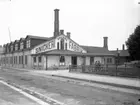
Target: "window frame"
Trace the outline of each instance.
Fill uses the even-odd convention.
[[[36,63],[37,62],[36,57],[35,55],[33,58],[33,62]]]
[[[107,58],[107,63],[112,63],[112,58]]]
[[[26,42],[26,48],[30,48],[30,44],[31,42],[32,41],[28,40]]]
[[[42,61],[42,57],[40,55],[38,58],[38,62],[41,63]]]
[[[59,64],[60,66],[64,66],[65,64],[65,60],[66,62],[65,58],[66,57],[62,55],[62,56],[59,57]]]

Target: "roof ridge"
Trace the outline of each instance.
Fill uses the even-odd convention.
[[[94,47],[99,48],[105,48],[103,47],[93,46],[81,45],[79,46],[86,47],[93,47],[96,48]]]

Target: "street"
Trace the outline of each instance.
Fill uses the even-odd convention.
[[[5,85],[1,83],[0,84],[0,105],[40,105],[38,104],[32,100],[27,97],[26,97],[22,94],[16,91]]]
[[[6,80],[10,80],[10,81],[19,85],[35,91],[40,93],[48,97],[50,97],[62,103],[64,103],[68,105],[140,105],[138,102],[138,100],[140,97],[140,96],[132,94],[123,93],[119,92],[106,90],[102,89],[95,88],[90,86],[74,84],[69,82],[59,80],[59,78],[55,79],[55,77],[46,76],[42,75],[35,75],[34,72],[30,71],[15,70],[11,69],[10,70],[6,69],[2,69],[4,70],[0,70],[0,77],[5,79]],[[0,85],[0,100],[6,99],[4,100],[6,101],[11,100],[11,96],[8,94],[11,94],[11,91]],[[21,100],[20,103],[22,103],[27,102]],[[6,91],[6,93],[3,93],[3,91]],[[15,97],[21,97],[19,96],[21,95],[17,96]],[[31,105],[29,104],[25,103],[28,105]],[[2,95],[5,94],[5,96]],[[30,100],[26,101],[29,102],[29,101]],[[5,97],[8,96],[7,98]],[[14,103],[14,98],[13,101]]]

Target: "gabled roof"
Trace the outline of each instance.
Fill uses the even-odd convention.
[[[74,41],[70,38],[65,35],[62,34],[58,36],[55,38],[62,36],[66,37],[67,38],[71,41],[76,44],[80,47],[81,47],[81,49],[85,51],[86,53],[86,49],[85,49],[82,47],[80,46],[82,45],[80,45],[76,42]]]
[[[14,42],[10,42],[9,46],[10,45],[11,46]]]
[[[24,41],[26,39],[24,38],[20,38],[19,42]]]
[[[99,47],[89,46],[85,46],[81,45],[81,47],[83,47],[87,52],[88,53],[98,53],[102,54],[100,53],[105,54],[112,54],[108,51],[109,50],[103,47]]]
[[[115,50],[111,50],[113,51],[109,51],[112,53],[116,55],[117,55],[118,52],[120,52],[120,56],[130,56],[129,52],[127,51],[129,50],[117,50],[119,51]]]
[[[15,40],[14,43],[15,44],[19,42],[19,40]]]

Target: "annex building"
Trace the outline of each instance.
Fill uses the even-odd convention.
[[[38,36],[28,35],[24,38],[20,38],[20,39],[10,43],[4,44],[3,47],[4,51],[3,52],[0,56],[1,56],[1,65],[3,66],[19,68],[26,68],[41,69],[48,70],[46,69],[59,68],[68,68],[70,64],[71,65],[92,65],[96,63],[96,62],[100,62],[102,64],[115,64],[115,57],[116,55],[112,53],[108,50],[108,38],[104,36],[103,40],[104,44],[103,47],[86,46],[80,45],[73,40],[71,38],[70,32],[64,33],[64,30],[59,30],[59,9],[55,9],[54,12],[55,17],[54,24],[54,32],[52,37],[42,37]]]

